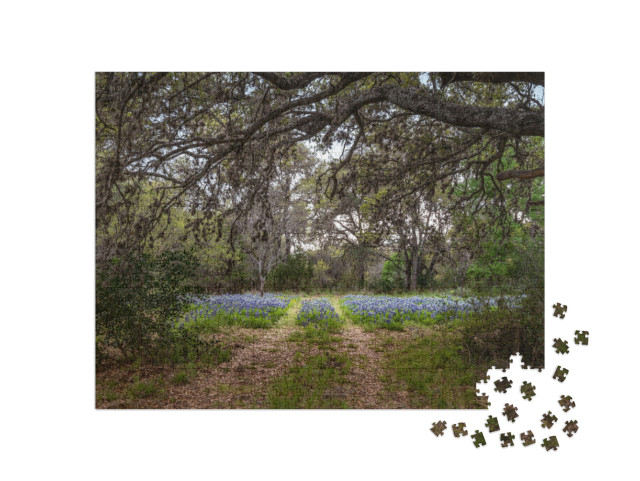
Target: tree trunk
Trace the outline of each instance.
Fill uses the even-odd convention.
[[[410,258],[405,252],[405,274],[404,287],[405,291],[408,291],[410,287],[411,275],[411,265]]]
[[[412,255],[411,272],[411,291],[417,291],[418,269],[420,257],[419,254],[415,248]]]
[[[264,295],[264,289],[265,279],[261,274],[260,279],[260,296],[263,297]]]

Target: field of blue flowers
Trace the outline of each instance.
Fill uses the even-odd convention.
[[[474,297],[464,298],[453,296],[415,296],[407,297],[352,295],[346,295],[337,301],[346,318],[366,329],[376,329],[403,330],[407,324],[429,325],[465,321],[482,309],[496,309],[500,306],[515,307],[520,301],[521,297]],[[270,328],[275,326],[300,299],[290,295],[271,293],[261,297],[255,294],[199,296],[190,296],[189,302],[193,308],[173,325],[178,329],[187,328],[216,329],[223,326],[237,326],[251,328]],[[335,332],[343,326],[346,319],[341,319],[329,300],[325,297],[302,301],[294,323],[300,326]]]
[[[235,325],[250,328],[266,328],[273,327],[287,312],[294,297],[281,294],[266,294],[262,297],[254,294],[234,295],[192,296],[189,300],[193,308],[181,319],[175,323],[175,328],[208,328],[215,329],[222,326]]]
[[[499,305],[510,307],[514,307],[520,302],[520,297],[478,298],[474,297],[464,298],[451,296],[433,297],[422,296],[404,297],[348,295],[341,299],[341,307],[345,313],[354,323],[359,324],[366,328],[382,328],[392,330],[403,330],[404,325],[408,323],[415,323],[423,325],[450,322],[462,322],[483,309],[497,309]]]
[[[319,298],[303,302],[296,320],[296,324],[306,327],[332,332],[339,330],[343,324],[338,314],[327,298]]]

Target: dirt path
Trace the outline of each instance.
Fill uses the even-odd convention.
[[[166,367],[150,367],[133,370],[116,369],[98,375],[99,385],[111,381],[124,387],[115,399],[106,400],[98,395],[98,407],[135,408],[270,408],[269,393],[272,383],[285,374],[292,366],[305,364],[306,360],[323,352],[346,355],[350,361],[350,368],[346,376],[347,382],[336,387],[335,395],[343,399],[349,408],[409,408],[407,392],[387,389],[383,381],[386,356],[409,338],[410,333],[385,331],[365,332],[361,326],[355,325],[346,318],[337,298],[332,296],[329,300],[345,323],[344,329],[330,338],[330,342],[320,345],[301,338],[305,330],[294,324],[303,300],[298,300],[276,327],[269,329],[230,328],[219,334],[219,339],[232,350],[230,360],[219,365],[193,369],[187,382],[180,384],[174,382],[177,370]],[[131,394],[132,379],[144,382],[159,382],[158,394],[141,398]]]

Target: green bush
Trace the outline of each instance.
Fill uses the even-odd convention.
[[[97,267],[96,286],[96,335],[99,340],[97,346],[111,346],[117,348],[126,359],[141,358],[153,358],[170,353],[175,337],[173,330],[173,321],[189,307],[186,296],[194,292],[192,280],[197,264],[194,255],[187,251],[167,251],[157,255],[143,254],[111,259],[110,261]]]

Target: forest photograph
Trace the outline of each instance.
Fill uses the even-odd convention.
[[[544,368],[545,202],[545,77],[543,72],[96,72],[95,78],[95,407],[101,409],[486,409],[488,400],[475,391],[490,366],[507,367],[511,354],[520,353],[526,366]]]

